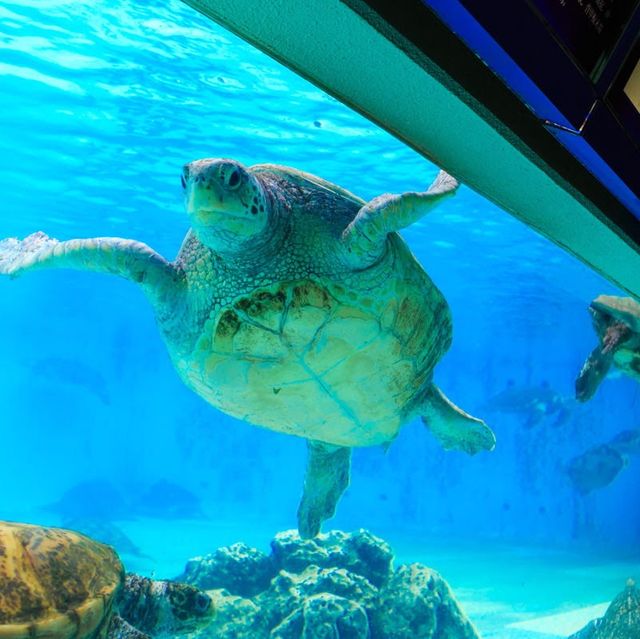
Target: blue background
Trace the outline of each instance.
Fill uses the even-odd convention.
[[[368,199],[380,193],[422,189],[436,176],[437,168],[359,116],[179,2],[158,2],[33,0],[0,3],[0,237],[22,237],[38,229],[60,239],[114,235],[144,241],[170,259],[175,255],[188,226],[181,202],[179,178],[182,163],[201,157],[232,157],[245,163],[272,162],[290,165],[326,178]],[[521,387],[546,382],[568,398],[583,360],[596,344],[586,306],[599,293],[620,294],[613,286],[558,248],[463,186],[457,196],[402,234],[448,300],[454,317],[454,343],[436,369],[435,380],[460,407],[487,420],[499,438],[495,452],[474,457],[444,452],[419,423],[408,424],[386,455],[381,449],[355,450],[351,485],[330,525],[348,529],[363,527],[391,536],[486,539],[638,548],[640,517],[637,507],[640,462],[634,458],[613,484],[585,498],[575,494],[565,472],[570,459],[625,428],[638,428],[639,386],[628,378],[607,379],[589,405],[572,405],[570,420],[557,427],[550,418],[527,430],[522,415],[496,412],[488,400],[512,382]],[[252,427],[215,411],[183,386],[171,366],[143,294],[127,281],[90,273],[48,271],[0,281],[0,517],[45,522],[50,515],[40,508],[83,480],[99,478],[134,496],[163,477],[196,493],[208,517],[232,527],[237,540],[259,527],[267,541],[277,529],[294,526],[306,455],[304,441]]]

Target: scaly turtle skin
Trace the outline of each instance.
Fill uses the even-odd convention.
[[[573,635],[568,639],[638,639],[640,635],[640,593],[633,580],[629,579],[623,592],[616,596],[607,609],[604,616],[591,622],[581,630]]]
[[[0,273],[15,275],[31,268],[64,267],[117,274],[139,284],[154,307],[160,329],[177,372],[188,386],[220,410],[257,425],[308,439],[310,453],[298,521],[301,535],[316,536],[323,520],[331,516],[349,480],[350,447],[391,443],[403,425],[418,415],[444,446],[472,453],[493,448],[496,439],[486,424],[455,407],[432,382],[432,370],[451,343],[451,319],[448,304],[395,231],[414,223],[457,188],[457,182],[442,171],[427,192],[380,196],[367,203],[340,187],[295,169],[273,165],[247,167],[228,159],[202,159],[185,165],[182,176],[186,207],[192,224],[175,261],[170,263],[142,243],[113,237],[59,242],[39,232],[21,241],[10,239],[0,242]]]
[[[212,602],[207,595],[190,585],[171,582],[159,582],[132,575],[125,576],[124,568],[113,548],[71,530],[0,521],[0,639],[149,639],[147,632],[154,634],[165,632],[187,632],[208,622],[213,613]],[[153,593],[142,598],[140,583],[145,583],[145,593]]]
[[[640,303],[629,297],[623,297],[600,295],[591,304],[589,308],[592,318],[593,326],[600,342],[586,360],[576,381],[576,398],[581,401],[587,401],[594,395],[599,385],[607,374],[612,364],[629,376],[640,382]]]

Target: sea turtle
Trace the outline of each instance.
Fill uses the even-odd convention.
[[[351,446],[388,445],[406,422],[418,415],[445,447],[471,453],[494,448],[495,437],[486,424],[457,408],[432,382],[433,368],[451,344],[451,314],[444,298],[396,232],[418,220],[457,189],[457,182],[442,170],[427,191],[379,196],[367,203],[339,186],[293,168],[266,164],[247,167],[231,159],[202,159],[185,164],[181,177],[186,209],[192,224],[173,263],[140,242],[116,238],[77,239],[60,242],[38,231],[21,241],[11,238],[0,242],[0,273],[15,275],[31,269],[63,267],[116,274],[139,284],[154,307],[159,327],[176,370],[186,385],[220,410],[254,424],[308,439],[309,458],[298,516],[298,528],[305,538],[317,535],[322,521],[333,515],[338,499],[348,485]]]
[[[213,603],[208,595],[192,585],[167,581],[157,581],[135,575],[125,575],[123,566],[113,548],[71,530],[0,521],[0,637],[6,639],[149,639],[149,635],[174,635],[190,632],[205,625],[213,618]]]
[[[628,464],[628,458],[613,446],[606,444],[600,444],[592,447],[583,453],[571,459],[567,468],[567,472],[571,481],[576,489],[581,495],[585,495],[595,490],[605,487],[612,483],[619,474]]]
[[[614,598],[603,616],[590,622],[578,632],[572,635],[568,639],[638,639],[640,635],[640,591],[636,586],[633,579],[628,579],[624,590]]]
[[[612,364],[629,376],[640,382],[640,303],[629,297],[600,295],[591,303],[589,310],[592,316],[593,327],[598,336],[600,342],[586,360],[576,381],[576,398],[581,401],[587,401],[592,397],[609,370]]]

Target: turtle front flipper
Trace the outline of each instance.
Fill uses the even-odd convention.
[[[606,376],[613,362],[614,350],[610,349],[606,350],[602,345],[598,345],[589,356],[584,363],[575,383],[575,394],[578,401],[585,402],[592,398],[602,381]]]
[[[472,455],[482,450],[491,451],[495,446],[496,440],[493,432],[483,420],[471,416],[452,403],[437,386],[432,385],[420,408],[423,423],[440,442],[445,449],[461,450]]]
[[[166,286],[178,281],[180,276],[179,271],[161,256],[143,243],[127,239],[106,237],[86,239],[75,239],[61,242],[38,231],[22,240],[10,238],[0,241],[0,275],[16,276],[26,271],[45,268],[65,268],[94,271],[118,275],[139,284],[151,298],[165,290]]]
[[[313,538],[319,534],[322,522],[334,515],[338,501],[349,485],[351,448],[345,447],[340,447],[308,440],[308,459],[304,483],[303,495],[298,510],[298,525],[299,533],[302,538]]]
[[[628,324],[621,321],[610,321],[607,327],[603,330],[600,343],[591,353],[585,362],[575,382],[576,399],[582,402],[589,400],[595,393],[600,384],[606,376],[613,362],[614,355],[618,348],[632,337],[632,331]],[[599,315],[595,315],[594,323],[600,321]]]
[[[111,619],[104,639],[152,639],[151,636],[139,630],[130,624],[118,615],[114,615]]]
[[[342,239],[349,252],[358,260],[367,265],[379,258],[388,234],[406,227],[420,219],[444,199],[454,194],[459,183],[445,171],[441,171],[426,192],[409,192],[398,195],[387,194],[376,197],[361,208],[355,218],[343,232]]]

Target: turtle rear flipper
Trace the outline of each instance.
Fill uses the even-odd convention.
[[[62,242],[48,236],[42,232],[36,232],[22,240],[8,238],[0,241],[0,275],[18,276],[25,271],[46,268],[67,268],[77,270],[102,272],[120,276],[139,284],[151,299],[161,298],[171,285],[178,282],[180,275],[178,269],[144,243],[120,238],[102,237],[87,239],[75,239]]]
[[[338,501],[349,485],[351,449],[347,447],[331,446],[320,442],[308,441],[308,460],[304,483],[303,495],[298,510],[298,528],[301,538],[313,538],[319,534],[322,522],[334,515]]]
[[[106,639],[151,639],[151,636],[139,630],[130,624],[117,614],[112,616],[105,638]]]
[[[450,401],[437,386],[432,385],[420,409],[423,422],[446,450],[460,450],[473,455],[482,450],[491,451],[495,446],[496,440],[493,432],[483,420],[473,417],[462,410]]]

